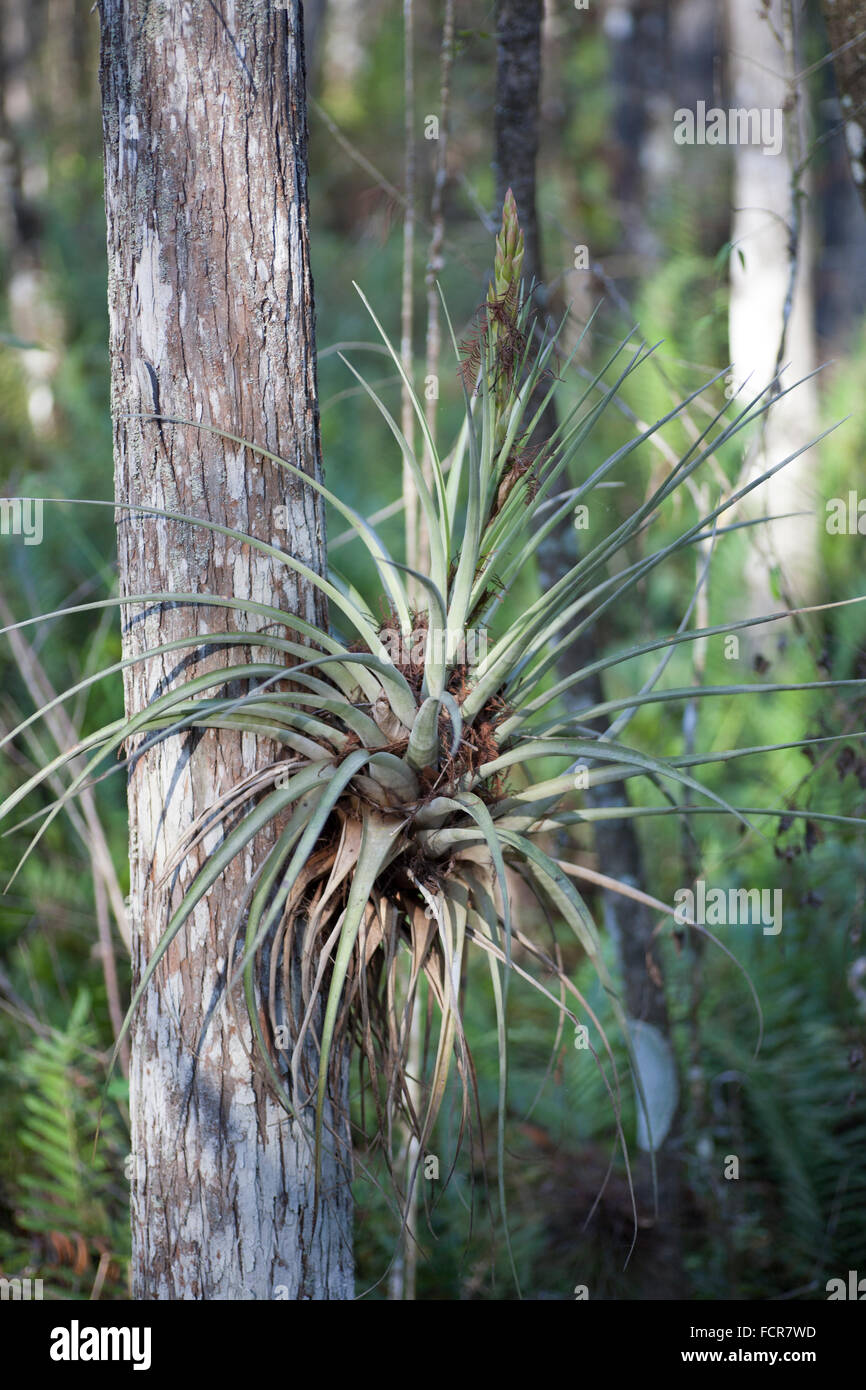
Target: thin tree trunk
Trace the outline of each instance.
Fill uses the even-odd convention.
[[[536,167],[538,151],[538,95],[540,71],[542,0],[498,0],[496,11],[497,35],[497,71],[494,125],[495,143],[494,161],[497,177],[498,200],[501,204],[508,187],[512,189],[518,209],[525,243],[524,277],[538,276],[540,255],[536,198]]]
[[[542,279],[535,188],[535,161],[538,145],[537,114],[540,67],[540,0],[531,0],[525,7],[520,0],[500,0],[498,11],[499,61],[496,136],[496,162],[500,202],[508,185],[513,189],[526,242],[524,276]],[[643,905],[611,893],[605,893],[605,911],[612,916],[623,959],[630,1015],[666,1027],[666,1009],[662,985],[647,974],[647,962],[654,922]],[[640,849],[633,826],[624,822],[596,828],[596,839],[605,874],[639,885],[643,882]],[[538,554],[542,590],[552,586],[577,559],[574,529],[566,519],[552,534]],[[592,634],[563,653],[556,671],[560,679],[597,659]],[[585,682],[572,696],[576,708],[596,703],[604,697],[597,674]],[[612,784],[589,793],[597,805],[627,805],[622,786]],[[547,435],[556,427],[555,415],[541,426]],[[569,488],[568,479],[560,485]]]
[[[497,11],[497,82],[495,156],[500,203],[509,185],[514,193],[525,238],[524,277],[542,280],[536,196],[536,164],[538,148],[538,94],[541,71],[541,0],[499,0]],[[653,938],[654,924],[648,909],[628,897],[604,889],[603,900],[606,921],[618,951],[625,988],[625,1005],[630,1018],[652,1026],[667,1040],[670,1031],[664,988]],[[680,1181],[670,1158],[661,1164],[659,1179],[660,1230],[651,1253],[665,1270],[658,1282],[658,1297],[675,1297],[681,1283],[678,1218]],[[597,824],[594,838],[603,873],[636,887],[644,886],[642,855],[634,826],[626,821]],[[550,589],[577,560],[575,533],[566,516],[538,552],[539,581],[542,592]],[[556,673],[561,679],[590,663],[598,656],[592,631],[561,654]],[[566,696],[573,712],[603,699],[601,683],[596,674]],[[585,792],[589,804],[596,806],[628,805],[627,796],[620,784],[612,783]],[[556,414],[549,406],[539,428],[539,439],[550,436],[556,427]],[[540,310],[545,307],[544,289],[535,291]],[[565,490],[571,485],[565,477],[560,486]]]
[[[312,283],[308,252],[304,64],[299,1],[155,6],[146,0],[100,0],[116,499],[207,518],[277,543],[320,573],[324,563],[324,519],[314,495],[274,464],[200,430],[135,418],[154,411],[215,425],[262,444],[312,475],[320,469]],[[265,831],[214,885],[168,953],[134,1020],[131,1067],[133,1296],[139,1299],[337,1299],[352,1295],[351,1199],[343,1164],[325,1162],[318,1220],[314,1227],[312,1159],[299,1134],[250,1066],[250,1033],[224,1004],[230,937],[245,905],[245,890],[274,837]],[[272,759],[274,750],[244,737],[209,731],[173,736],[133,762],[129,779],[133,961],[136,982],[197,866],[222,838],[214,833],[163,886],[165,862],[185,830],[244,775]],[[272,603],[317,622],[326,616],[315,590],[257,551],[195,526],[117,511],[121,592],[202,591]],[[134,605],[124,608],[124,656],[135,656],[172,638],[245,624],[243,615],[199,606]],[[128,714],[188,677],[238,659],[211,644],[179,656],[147,660],[127,670],[125,692]]]
[[[648,276],[663,256],[658,234],[648,213],[652,202],[668,189],[660,163],[671,159],[670,114],[676,102],[671,77],[672,55],[671,17],[669,0],[625,0],[607,13],[606,32],[609,60],[609,82],[612,95],[612,188],[621,235],[616,262],[622,265],[625,258],[625,275],[617,274],[618,283],[627,289]]]
[[[826,23],[831,49],[834,55],[834,67],[839,93],[853,178],[866,210],[866,0],[822,0],[821,8]]]
[[[322,38],[327,24],[327,0],[303,0],[303,20],[306,75],[308,91],[318,90],[318,73],[321,61]]]

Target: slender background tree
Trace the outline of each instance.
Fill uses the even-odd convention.
[[[845,126],[852,176],[866,209],[866,3],[862,0],[822,0],[822,10],[833,55],[836,78]]]
[[[524,268],[527,281],[538,280],[537,302],[542,313],[548,301],[543,282],[536,190],[536,175],[539,141],[539,92],[542,56],[542,1],[500,0],[497,11],[497,91],[495,125],[495,158],[500,199],[509,186],[513,189],[527,240]],[[606,923],[614,936],[621,965],[625,1005],[631,1018],[654,1029],[668,1050],[669,1021],[652,915],[645,905],[614,890],[602,890]],[[645,880],[641,848],[633,822],[601,820],[594,830],[601,871],[610,878],[636,886]],[[669,1152],[665,1154],[659,1186],[659,1223],[654,1259],[662,1246],[664,1277],[658,1281],[658,1297],[675,1296],[678,1278],[678,1175]],[[551,589],[577,558],[576,532],[567,514],[538,551],[539,578],[542,591]],[[595,635],[591,630],[560,655],[557,676],[566,678],[597,658]],[[570,690],[566,699],[574,712],[604,700],[600,676],[596,673]],[[629,800],[622,784],[614,782],[584,792],[589,804],[598,806],[626,806]],[[539,428],[538,439],[551,436],[558,424],[552,406]],[[652,1206],[653,1198],[648,1171],[642,1198]],[[647,1075],[645,1084],[650,1092],[654,1081]]]

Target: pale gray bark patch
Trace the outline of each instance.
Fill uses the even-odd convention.
[[[220,6],[147,0],[102,0],[102,81],[109,266],[109,304],[117,500],[199,516],[275,542],[322,574],[325,548],[323,509],[315,494],[274,464],[200,430],[134,418],[144,411],[208,422],[265,446],[311,475],[320,473],[312,283],[308,247],[305,98],[299,6],[224,0]],[[343,1165],[328,1159],[315,1231],[312,1159],[275,1100],[251,1071],[249,1030],[222,1007],[229,939],[250,878],[276,836],[273,829],[223,875],[172,946],[134,1022],[131,1082],[133,1141],[133,1290],[140,1299],[346,1298],[352,1295],[351,1203],[345,1127],[340,1128]],[[175,737],[143,756],[129,773],[129,813],[140,849],[132,866],[131,901],[136,981],[198,865],[221,837],[216,830],[177,875],[158,888],[165,864],[183,830],[243,775],[273,758],[275,749],[212,731]],[[121,592],[204,591],[274,603],[316,622],[327,620],[320,593],[261,552],[196,527],[117,511]],[[216,608],[163,606],[124,609],[123,655],[133,656],[174,637],[244,625],[243,615]],[[187,676],[249,658],[238,648],[147,659],[127,672],[124,695],[130,714]],[[288,530],[274,529],[284,506]]]
[[[802,449],[818,434],[817,383],[802,379],[815,369],[813,274],[814,251],[807,199],[801,202],[797,270],[786,328],[785,315],[791,280],[794,209],[792,203],[793,168],[798,158],[788,130],[780,154],[767,156],[759,144],[738,143],[734,146],[731,236],[729,330],[732,382],[744,404],[773,382],[783,330],[785,334],[783,389],[801,381],[796,390],[776,401],[769,414],[761,448],[755,449],[746,469],[750,480]],[[755,515],[783,518],[757,528],[746,566],[748,596],[743,617],[772,611],[779,605],[768,578],[773,567],[780,566],[785,591],[802,603],[814,600],[817,581],[816,454],[806,450],[755,491],[751,503]],[[775,38],[783,29],[782,0],[771,0],[768,23],[753,0],[727,0],[727,16],[730,63],[730,106],[735,109],[781,111],[790,92],[785,67],[792,61]],[[767,643],[756,635],[751,641],[757,646]],[[809,188],[805,173],[799,187]]]

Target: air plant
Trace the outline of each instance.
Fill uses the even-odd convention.
[[[579,558],[553,587],[502,626],[502,604],[554,529],[693,397],[591,469],[586,441],[607,408],[648,352],[621,345],[545,440],[537,441],[546,410],[571,364],[556,357],[563,327],[540,333],[521,276],[524,243],[510,195],[496,245],[493,285],[462,349],[450,333],[465,394],[465,417],[453,449],[441,457],[398,354],[366,299],[360,294],[412,401],[433,474],[430,486],[415,451],[374,389],[346,363],[384,418],[414,479],[430,547],[430,573],[420,574],[393,560],[372,526],[325,487],[293,465],[214,426],[202,426],[273,461],[343,514],[373,560],[382,588],[384,621],[346,586],[313,573],[281,548],[214,523],[141,506],[130,511],[184,520],[260,550],[319,587],[350,634],[320,628],[275,607],[216,595],[171,593],[124,596],[123,604],[200,603],[244,610],[267,660],[248,661],[179,682],[142,711],[93,733],[32,777],[0,806],[2,821],[57,768],[87,754],[62,799],[49,807],[25,858],[67,799],[89,784],[134,734],[156,741],[190,728],[240,730],[277,743],[285,752],[211,814],[232,823],[179,902],[135,992],[125,1026],[192,911],[227,866],[268,822],[280,831],[250,889],[237,967],[227,992],[241,984],[263,1073],[321,1155],[330,1070],[346,1038],[357,1040],[368,1068],[381,1136],[405,1121],[418,1140],[411,1190],[455,1067],[462,1091],[461,1135],[470,1119],[473,1073],[462,1008],[468,954],[476,950],[489,966],[497,1017],[500,1061],[498,1153],[502,1199],[509,980],[518,976],[546,996],[562,1021],[585,1030],[609,1092],[624,1155],[619,1079],[611,1045],[588,1000],[510,910],[508,871],[519,875],[547,913],[572,932],[596,971],[630,1055],[629,1029],[599,932],[578,886],[582,871],[547,852],[553,833],[614,813],[585,807],[580,787],[613,780],[646,779],[664,792],[664,804],[633,808],[632,814],[691,814],[706,808],[751,821],[698,779],[699,764],[750,751],[668,758],[631,746],[619,738],[630,713],[660,696],[651,683],[628,699],[581,711],[579,723],[564,699],[593,668],[556,680],[558,655],[667,558],[746,523],[718,524],[763,478],[742,487],[660,549],[629,559],[627,547],[712,454],[768,408],[766,393],[741,408],[725,405],[650,496]],[[433,1004],[439,1025],[424,1068],[421,1110],[412,1105],[406,1062],[414,1011]],[[700,630],[684,628],[603,657],[595,670],[787,614]],[[138,660],[201,643],[252,645],[252,632],[196,634],[147,652]],[[294,959],[305,963],[295,988],[277,990],[275,982]],[[733,693],[734,686],[667,691],[667,699]],[[260,1010],[261,956],[266,944],[273,988]],[[606,714],[619,715],[615,737],[589,726]],[[201,833],[195,824],[175,852],[178,865]],[[410,605],[410,580],[423,601],[419,612]],[[563,493],[570,472],[583,480]]]

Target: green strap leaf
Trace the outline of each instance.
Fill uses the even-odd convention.
[[[338,1009],[351,957],[370,895],[377,878],[396,851],[399,836],[405,822],[382,816],[366,809],[363,814],[362,838],[357,862],[353,874],[334,963],[322,1031],[318,1085],[316,1123],[316,1185],[317,1199],[321,1175],[321,1141],[330,1057]]]

